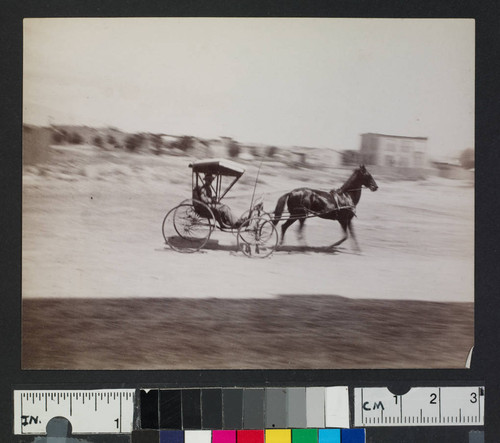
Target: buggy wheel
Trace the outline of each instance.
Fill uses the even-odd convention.
[[[246,221],[239,227],[237,235],[237,242],[238,250],[240,250],[247,256],[253,258],[265,258],[271,255],[275,250],[277,246],[279,237],[278,232],[270,219],[263,217],[256,217]]]
[[[185,253],[190,253],[198,251],[206,245],[215,226],[213,213],[209,207],[204,203],[193,200],[186,200],[168,212],[163,221],[162,228],[162,232],[166,243],[174,250]]]

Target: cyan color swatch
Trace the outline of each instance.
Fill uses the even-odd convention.
[[[321,429],[319,430],[318,439],[318,443],[340,443],[341,434],[340,429]]]

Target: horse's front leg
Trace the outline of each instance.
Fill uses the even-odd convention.
[[[346,220],[339,220],[339,224],[340,223],[343,230],[344,236],[338,241],[329,246],[328,249],[334,249],[341,244],[346,240],[347,240],[348,236],[347,226],[348,224]]]
[[[349,220],[348,225],[348,230],[354,243],[355,250],[357,253],[361,253],[362,252],[361,250],[355,234],[352,222],[352,220]]]

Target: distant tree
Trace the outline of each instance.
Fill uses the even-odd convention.
[[[470,148],[468,148],[461,152],[459,159],[461,166],[466,169],[470,169],[475,167],[475,154],[474,149]]]
[[[241,150],[240,146],[237,141],[233,140],[232,139],[229,143],[228,149],[228,153],[231,158],[235,158],[239,155]]]
[[[59,130],[55,129],[52,134],[52,141],[56,144],[60,144],[66,141],[67,135],[66,131],[62,130]]]
[[[259,153],[257,147],[253,146],[249,146],[248,149],[248,151],[254,158],[259,157]]]
[[[102,137],[98,135],[96,135],[93,140],[93,144],[98,147],[101,148],[104,146]]]
[[[73,133],[69,135],[69,143],[78,145],[83,143],[83,137],[77,132],[73,132]]]
[[[108,144],[112,146],[116,149],[118,149],[122,148],[119,141],[111,134],[109,134],[106,140]]]
[[[143,135],[139,134],[132,134],[127,137],[125,141],[125,145],[126,149],[132,152],[135,151],[142,146],[144,139]]]
[[[194,138],[190,136],[183,136],[178,141],[175,146],[177,148],[184,152],[186,152],[190,150],[194,147]]]
[[[154,153],[157,155],[161,155],[163,147],[163,141],[161,137],[161,135],[155,134],[151,134],[150,137],[151,143],[154,149]]]
[[[277,152],[277,148],[275,146],[271,146],[268,148],[267,155],[268,157],[273,158],[276,154]]]

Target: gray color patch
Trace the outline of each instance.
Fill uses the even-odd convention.
[[[324,387],[307,387],[306,390],[306,426],[309,428],[324,428],[325,424],[325,391]]]
[[[236,429],[234,430],[242,429],[243,423],[243,389],[222,389],[223,413],[223,428],[226,429]]]
[[[266,428],[272,429],[273,428],[285,428],[287,425],[287,400],[286,389],[282,388],[270,388],[266,389],[265,416],[265,422]]]
[[[484,443],[484,431],[470,431],[469,434],[469,443]]]
[[[287,388],[287,427],[294,428],[306,428],[306,388]]]
[[[264,389],[244,389],[243,394],[243,425],[244,429],[264,429],[264,396],[265,394]]]

